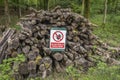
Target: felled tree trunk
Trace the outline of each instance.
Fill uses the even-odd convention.
[[[10,39],[13,35],[15,31],[16,30],[8,29],[2,38],[0,42],[0,64],[1,64],[3,60],[7,55],[6,53],[5,55],[6,48],[7,50],[8,42],[9,40],[10,42]]]

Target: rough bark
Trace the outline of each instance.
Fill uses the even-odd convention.
[[[103,21],[103,25],[105,25],[107,16],[107,6],[108,0],[105,0],[104,5],[104,14]]]
[[[84,17],[88,19],[89,19],[90,13],[90,0],[85,0],[84,3]]]
[[[8,43],[13,35],[15,31],[16,30],[8,29],[2,38],[0,42],[0,65],[5,57],[6,56],[8,55],[6,53],[5,55],[6,48],[7,50]]]
[[[10,18],[9,9],[9,5],[8,0],[4,0],[4,4],[5,10],[4,9],[5,13],[5,19],[6,17],[5,26],[8,27],[9,27],[10,23]]]

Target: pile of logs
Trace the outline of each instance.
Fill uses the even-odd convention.
[[[102,55],[102,51],[101,53],[100,50],[95,50],[94,44],[95,45],[99,44],[96,37],[92,34],[91,23],[86,19],[82,16],[72,12],[71,9],[62,9],[59,7],[57,7],[53,10],[49,11],[45,11],[41,10],[39,11],[32,9],[31,9],[33,13],[29,15],[26,15],[23,19],[22,17],[20,22],[17,23],[21,26],[22,29],[11,37],[8,42],[8,47],[5,52],[6,53],[8,57],[17,57],[15,56],[19,53],[23,53],[25,55],[26,59],[27,60],[23,63],[19,64],[19,69],[17,73],[19,74],[22,78],[21,79],[25,78],[28,77],[33,77],[40,76],[44,78],[45,77],[51,73],[53,71],[61,72],[65,71],[66,67],[70,66],[74,66],[80,68],[80,69],[85,71],[87,70],[89,66],[93,66],[95,65],[93,60],[88,56],[95,53]],[[54,27],[59,27],[59,28],[63,27],[67,29],[66,48],[64,51],[60,51],[58,52],[52,51],[49,49],[50,35],[50,29]],[[82,69],[79,67],[82,66]],[[19,78],[21,77],[17,77],[15,78]],[[20,79],[16,79],[19,80],[21,80]]]
[[[14,35],[15,31],[16,30],[10,29],[8,29],[5,33],[1,40],[0,41],[0,64],[1,64],[3,60],[7,55],[6,56],[5,52],[7,48],[9,39]]]

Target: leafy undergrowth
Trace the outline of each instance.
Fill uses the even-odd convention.
[[[98,61],[97,65],[98,66],[89,68],[88,72],[85,73],[81,72],[77,69],[71,66],[70,66],[67,68],[66,69],[64,73],[57,73],[55,72],[51,74],[47,78],[43,79],[39,77],[28,79],[26,80],[120,80],[120,67],[118,66],[112,66],[108,65],[105,63]],[[13,62],[20,63],[25,61],[25,59],[24,55],[19,55],[15,58],[13,58],[5,59],[3,62],[3,64],[0,64],[0,80],[15,80],[13,76],[15,70],[16,72],[18,69],[19,68],[15,67],[12,69],[11,70],[11,66]]]
[[[102,24],[103,20],[103,16],[101,15],[94,15],[93,17],[92,15],[91,22],[97,24],[98,26],[93,28],[93,33],[97,35],[100,39],[112,46],[120,46],[120,25],[119,24],[120,20],[120,16],[116,15],[108,15],[107,17],[107,21],[104,27]]]
[[[66,73],[55,73],[48,77],[44,79],[39,78],[33,79],[30,80],[120,80],[120,67],[118,66],[109,66],[105,63],[101,62],[100,61],[96,67],[94,67],[90,68],[88,72],[86,73],[79,73],[77,69],[71,66],[70,66],[66,69]]]
[[[17,71],[18,70],[18,66],[15,66],[12,70],[11,65],[12,67],[14,62],[15,63],[20,64],[20,63],[25,61],[25,56],[23,54],[19,54],[16,58],[11,58],[3,60],[3,62],[4,63],[0,64],[0,80],[15,80],[13,77],[14,71]]]
[[[109,66],[104,63],[100,62],[97,66],[98,67],[90,68],[87,74],[82,76],[81,80],[120,80],[120,70],[119,66]]]

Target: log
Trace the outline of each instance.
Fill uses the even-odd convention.
[[[81,66],[82,66],[84,71],[87,71],[88,69],[88,61],[84,58],[81,57],[81,58],[75,60],[74,63],[76,67]]]
[[[22,52],[26,54],[28,54],[30,50],[30,46],[26,46],[22,48]]]
[[[25,43],[29,45],[33,45],[33,41],[31,39],[27,39],[26,38]]]
[[[74,60],[74,55],[72,53],[66,52],[65,51],[65,55],[67,55],[67,56],[70,60]]]
[[[28,70],[28,64],[24,62],[25,63],[21,63],[19,66],[19,69],[18,70],[21,75],[27,75],[29,73]]]
[[[20,76],[22,75],[18,73],[20,72],[14,71],[13,76],[14,79],[17,80],[24,80],[23,76]]]
[[[57,72],[63,72],[64,71],[61,67],[59,63],[60,62],[55,61],[54,64],[55,62],[55,68]]]
[[[50,55],[51,54],[51,50],[49,48],[45,47],[43,47],[44,52],[48,54],[46,55]]]
[[[17,57],[18,52],[17,54],[17,52],[12,52],[11,57],[13,58]]]
[[[8,43],[8,46],[10,46],[14,49],[17,49],[18,48],[20,43],[19,44],[19,40],[16,36],[13,40],[12,38]]]
[[[50,67],[51,66],[53,62],[51,58],[49,57],[45,57],[42,59],[42,63],[44,63],[44,64],[46,68],[46,69]]]
[[[69,59],[66,61],[65,60],[65,65],[66,67],[71,66],[73,66],[73,61]]]
[[[61,61],[63,58],[63,54],[61,53],[57,53],[59,52],[53,54],[53,58],[57,61]]]
[[[39,70],[42,72],[44,72],[46,69],[45,65],[43,64],[42,63],[39,67]]]
[[[36,62],[34,61],[30,61],[29,60],[28,65],[29,77],[31,78],[32,77],[36,77]]]
[[[27,59],[28,57],[29,61],[34,61],[36,58],[37,57],[36,54],[35,55],[33,51],[30,51],[28,55],[27,54]]]
[[[20,40],[25,40],[27,38],[26,35],[23,34],[19,34],[19,35]]]
[[[2,38],[0,42],[0,64],[1,64],[6,55],[5,52],[6,48],[7,50],[8,42],[9,42],[11,37],[12,37],[15,32],[16,31],[9,28],[5,34]]]

